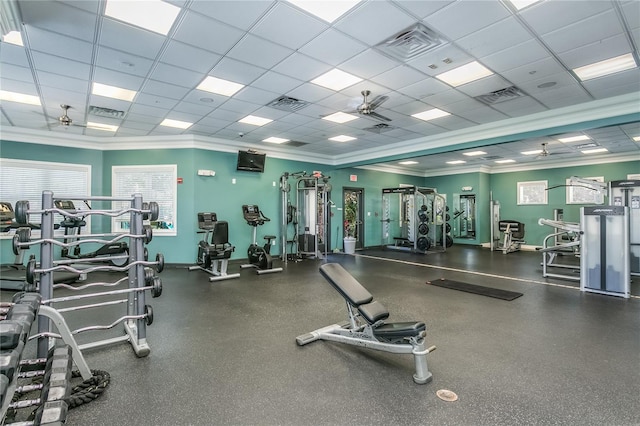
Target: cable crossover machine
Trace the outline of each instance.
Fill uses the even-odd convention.
[[[326,258],[329,242],[328,222],[329,218],[328,206],[331,203],[329,197],[332,188],[329,182],[330,177],[318,172],[308,173],[304,171],[290,173],[285,171],[280,180],[281,202],[281,235],[280,239],[281,249],[281,259],[285,264],[289,260],[296,261],[307,258]],[[295,193],[291,190],[293,186],[291,179],[295,185]]]
[[[41,298],[41,310],[61,304],[65,306],[54,309],[59,313],[64,313],[81,310],[112,307],[119,304],[126,304],[126,313],[108,325],[90,325],[71,331],[73,336],[90,331],[109,330],[122,322],[125,335],[78,345],[77,350],[97,348],[119,342],[129,341],[138,357],[145,357],[151,352],[146,337],[146,326],[151,325],[154,318],[152,307],[146,303],[145,294],[148,290],[154,298],[162,294],[162,281],[155,275],[164,269],[164,256],[159,252],[154,261],[149,261],[145,247],[152,239],[152,226],[143,222],[158,220],[159,206],[155,202],[143,203],[142,194],[134,194],[128,198],[73,196],[55,197],[52,191],[43,191],[42,196],[42,209],[30,209],[29,201],[17,201],[15,212],[16,221],[20,224],[29,224],[29,215],[41,215],[41,233],[38,239],[31,238],[31,228],[20,228],[13,239],[14,252],[34,246],[40,247],[40,263],[33,259],[27,263],[26,277],[28,284],[36,284]],[[117,217],[129,214],[129,233],[78,234],[72,241],[54,234],[54,217],[60,214],[65,220],[76,219],[90,215]],[[54,260],[54,247],[71,250],[83,244],[115,244],[128,238],[128,261],[119,266],[104,263],[100,257]],[[65,284],[54,284],[54,274],[62,272],[81,273],[107,272],[126,273],[126,276],[114,282],[93,282],[80,286],[73,286]],[[55,338],[61,337],[52,332],[52,320],[58,330],[65,327],[63,315],[52,317],[39,316],[38,321],[38,357],[45,357]],[[58,208],[55,203],[60,200],[83,200],[111,202],[126,206],[121,209],[78,211]],[[53,289],[63,288],[79,294],[54,298]],[[93,287],[123,287],[124,283],[128,287],[94,293],[82,292]],[[109,296],[126,296],[126,299],[99,301]],[[69,305],[91,299],[98,301],[82,305]]]

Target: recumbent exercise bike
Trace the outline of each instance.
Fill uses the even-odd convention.
[[[212,275],[209,279],[210,282],[241,277],[239,273],[229,274],[227,272],[228,261],[235,247],[228,242],[228,222],[224,221],[218,221],[216,213],[212,212],[202,212],[197,214],[199,233],[205,233],[204,237],[198,244],[197,265],[189,267],[189,270],[200,269]]]
[[[264,238],[266,241],[263,247],[258,245],[256,240],[257,226],[263,225],[270,220],[261,211],[258,205],[243,205],[242,208],[244,218],[249,225],[253,227],[252,236],[252,243],[248,249],[248,256],[249,264],[241,265],[242,268],[257,268],[257,273],[262,274],[280,272],[283,270],[281,267],[273,268],[273,259],[270,253],[271,241],[275,240],[276,236],[270,235],[265,235]]]

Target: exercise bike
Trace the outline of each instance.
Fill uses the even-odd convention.
[[[273,268],[273,259],[270,254],[271,241],[276,239],[276,236],[270,235],[265,235],[264,238],[266,241],[263,247],[258,245],[256,240],[257,226],[263,225],[270,220],[260,210],[258,205],[243,205],[242,208],[244,218],[249,225],[253,227],[252,236],[252,243],[248,249],[248,256],[249,264],[241,265],[241,268],[257,268],[257,273],[262,274],[280,272],[284,269],[280,267]]]
[[[63,247],[61,251],[61,256],[70,259],[92,259],[103,260],[118,268],[127,265],[129,261],[129,249],[127,243],[123,241],[118,241],[109,244],[105,244],[101,246],[95,251],[87,253],[81,253],[80,245],[76,245],[71,253],[68,247]],[[64,240],[65,244],[79,240],[82,227],[86,226],[86,222],[83,217],[66,217],[59,225],[65,229]],[[54,203],[56,208],[75,214],[81,211],[76,209],[72,200],[55,200]],[[90,206],[85,202],[89,210]]]
[[[240,273],[228,274],[227,271],[228,261],[235,248],[228,240],[228,223],[225,221],[218,221],[217,216],[215,212],[201,212],[197,214],[199,233],[205,233],[204,237],[198,244],[197,264],[189,267],[189,271],[198,269],[202,270],[212,275],[209,279],[210,282],[240,277]]]

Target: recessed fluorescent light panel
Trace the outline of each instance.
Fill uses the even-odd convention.
[[[190,127],[193,123],[176,120],[169,119],[165,119],[159,124],[162,126],[177,128],[182,129],[186,129]]]
[[[637,66],[632,54],[628,53],[620,56],[602,61],[596,63],[573,69],[573,72],[583,81],[599,77],[634,68]]]
[[[589,149],[580,151],[584,154],[591,154],[608,152],[609,151],[605,148],[597,148],[593,149]]]
[[[436,108],[414,114],[411,116],[425,121],[426,121],[450,115],[450,113],[441,110]]]
[[[86,127],[91,129],[115,132],[118,130],[118,126],[114,125],[100,123],[94,122],[86,122]]]
[[[245,86],[241,84],[217,78],[211,76],[207,76],[196,88],[196,89],[205,91],[230,97]]]
[[[5,35],[2,36],[2,40],[7,43],[16,45],[20,46],[24,46],[23,43],[21,35],[22,34],[18,31],[11,31]]]
[[[138,92],[113,86],[106,85],[93,82],[92,94],[96,95],[101,96],[132,102]]]
[[[496,160],[495,163],[500,164],[515,163],[516,161],[512,159],[505,159],[503,160]]]
[[[446,164],[454,165],[463,164],[467,162],[463,160],[462,160],[455,160],[451,161],[447,161]]]
[[[344,135],[340,135],[338,136],[329,138],[329,140],[333,141],[342,142],[346,142],[351,141],[357,139],[354,137],[352,137]]]
[[[288,0],[289,2],[310,13],[324,20],[329,23],[333,23],[337,19],[361,1],[359,0],[325,1],[308,0]]]
[[[125,22],[140,27],[166,36],[171,28],[177,16],[181,9],[178,7],[163,1],[157,0],[133,1],[108,0],[105,9],[105,15]]]
[[[418,162],[416,161],[411,160],[407,161],[402,161],[397,164],[404,165],[409,165],[418,164]]]
[[[265,142],[277,144],[281,144],[289,141],[289,139],[280,138],[276,137],[270,137],[268,138],[263,140],[263,142]]]
[[[454,87],[456,87],[494,74],[491,71],[476,61],[470,63],[435,76],[436,78]]]
[[[637,142],[640,142],[640,136],[635,136],[637,137],[633,137],[633,140]]]
[[[351,121],[357,119],[358,117],[353,115],[341,112],[338,112],[321,118],[323,119],[337,123],[343,123]]]
[[[468,156],[475,156],[486,155],[487,153],[483,151],[469,151],[471,152],[467,152],[463,153],[463,155]]]
[[[41,105],[39,97],[31,95],[22,94],[20,93],[0,90],[0,100],[14,102],[22,103],[32,105],[37,105],[37,106]]]
[[[533,150],[521,152],[522,155],[534,155],[539,154],[543,152],[543,150],[539,149],[535,150]]]
[[[272,121],[274,121],[273,120],[265,118],[249,115],[238,121],[241,123],[249,124],[257,126],[262,126]]]
[[[518,11],[527,7],[532,4],[536,3],[541,0],[509,0],[510,2]]]
[[[363,80],[360,78],[340,70],[336,68],[322,75],[311,81],[312,83],[337,91],[339,91],[356,83],[357,83]]]
[[[566,137],[562,138],[558,138],[557,140],[564,143],[576,142],[580,141],[589,140],[591,139],[588,136],[584,135],[580,135],[578,136]]]

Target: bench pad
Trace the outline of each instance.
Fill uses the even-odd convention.
[[[361,305],[358,308],[358,310],[362,316],[366,319],[369,324],[373,324],[378,321],[386,319],[389,317],[389,313],[383,305],[377,301],[373,301],[373,302]]]
[[[396,322],[394,323],[387,323],[373,329],[373,332],[376,337],[385,338],[392,338],[415,337],[426,330],[426,326],[424,322]]]
[[[320,266],[319,271],[327,280],[352,306],[357,307],[363,304],[369,303],[373,300],[373,296],[348,272],[339,264],[335,263],[327,263]]]

